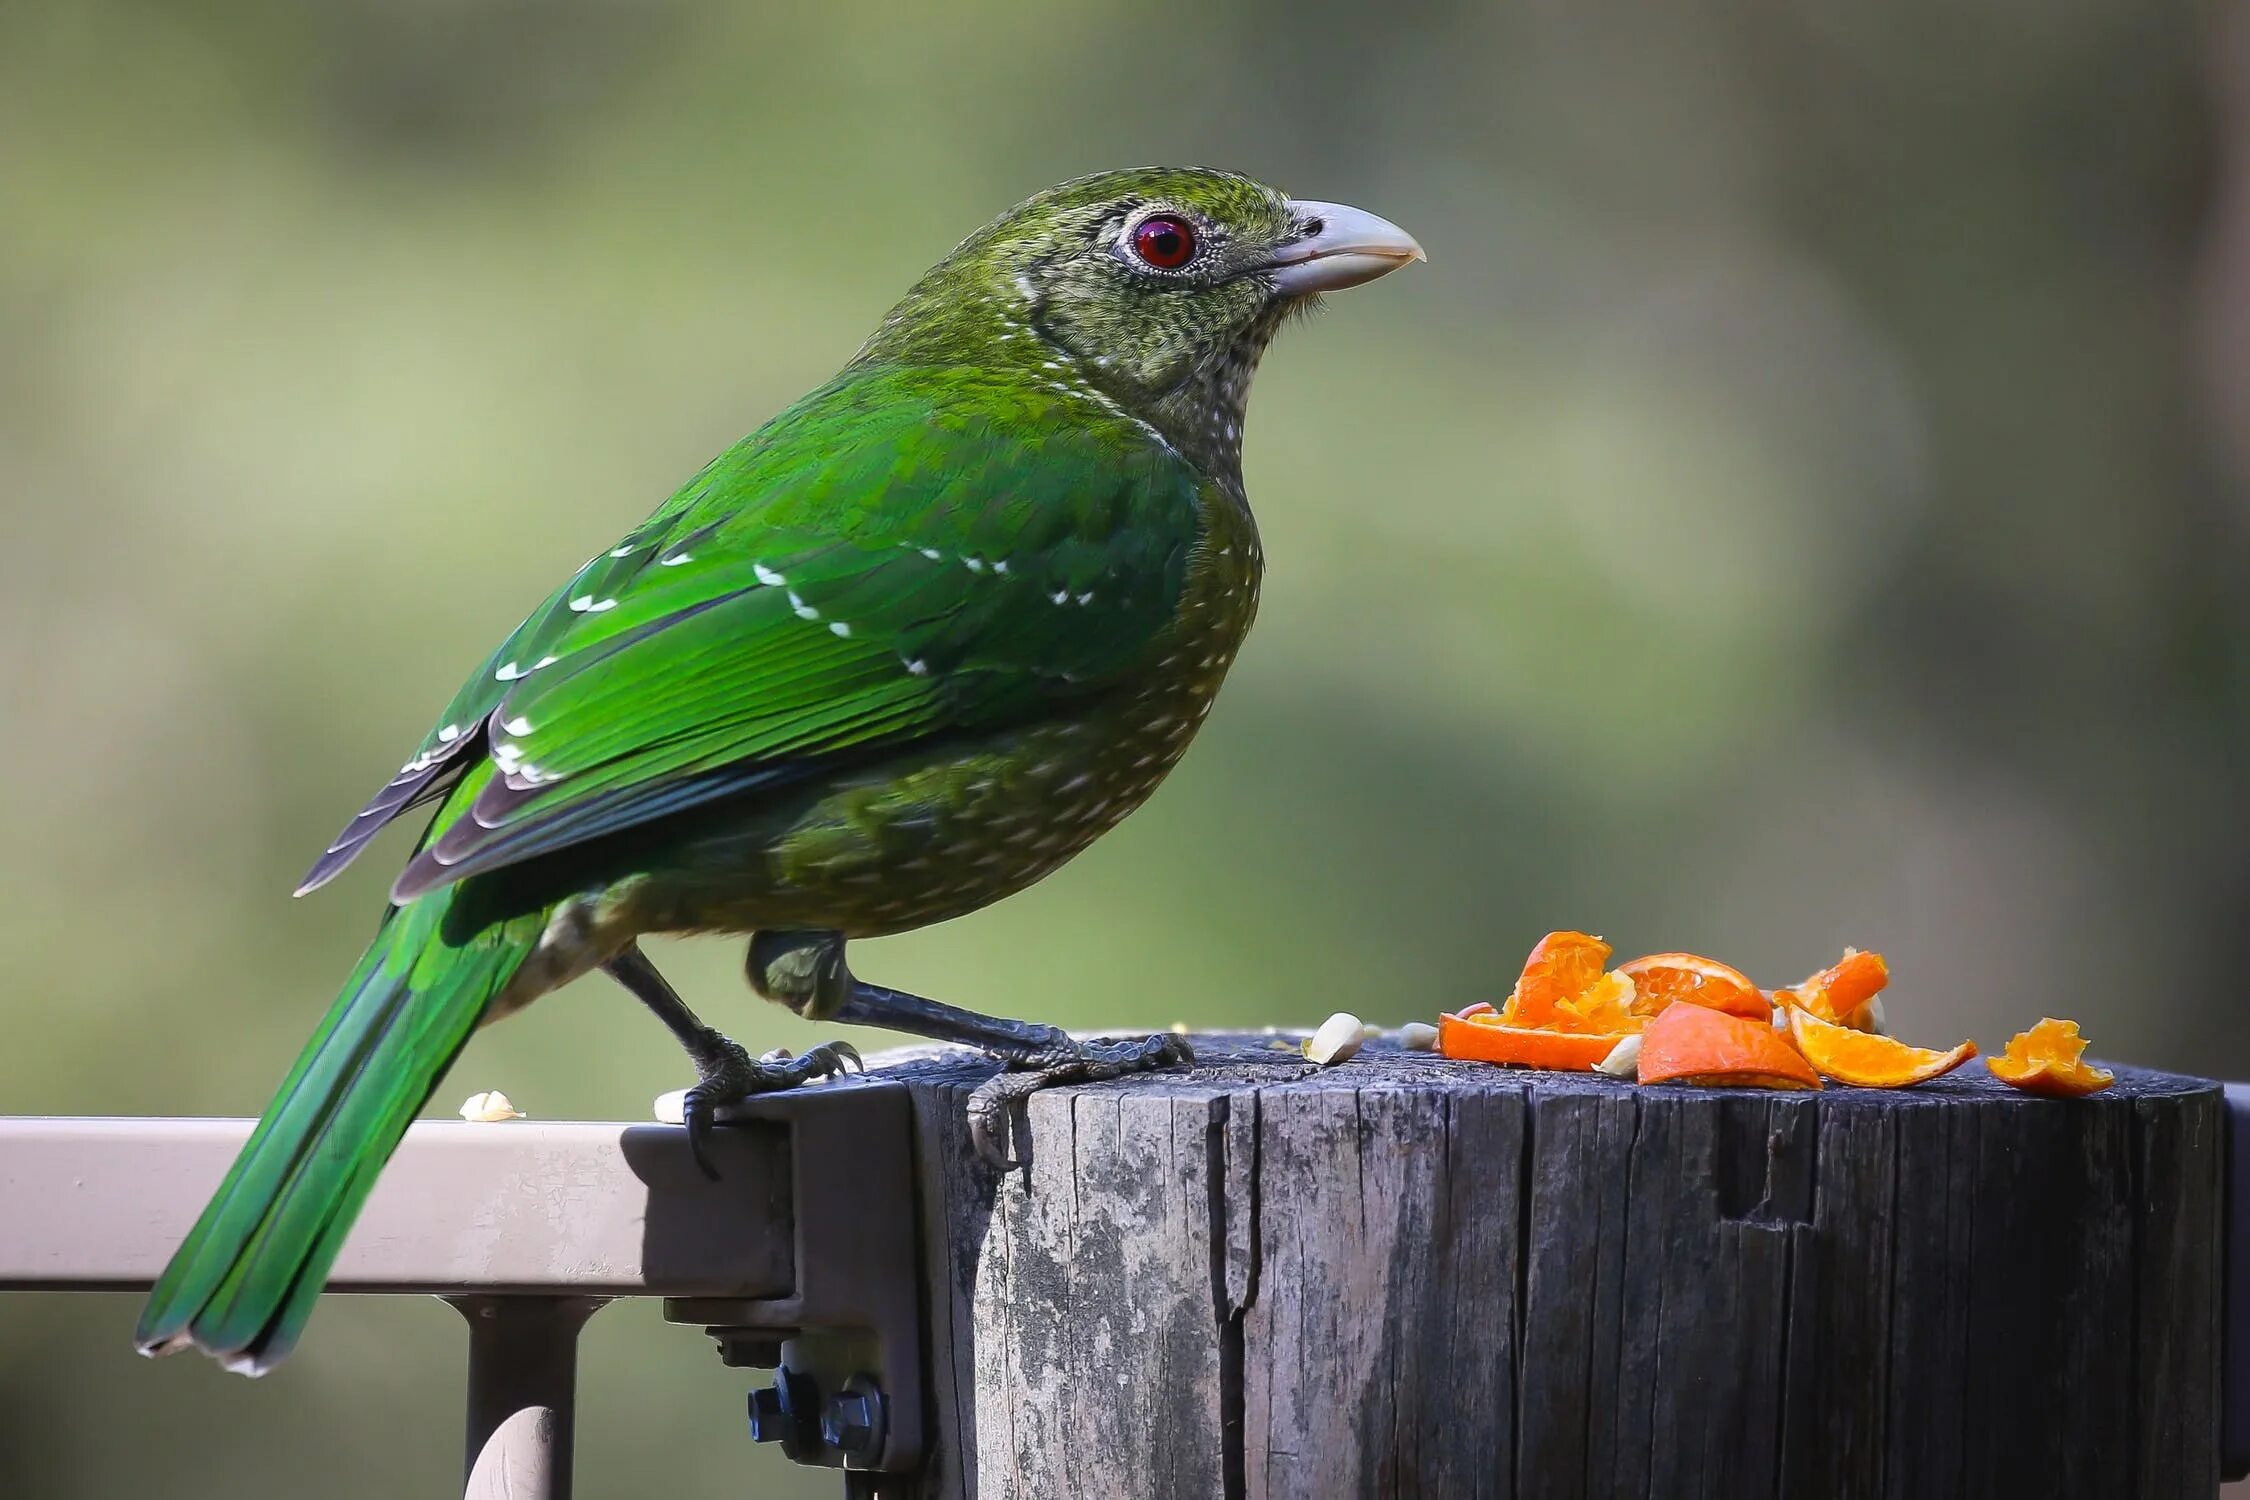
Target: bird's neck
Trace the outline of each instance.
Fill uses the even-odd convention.
[[[1142,397],[1136,414],[1201,471],[1239,496],[1242,492],[1241,445],[1249,389],[1261,359],[1284,317],[1282,309],[1269,309],[1215,356],[1201,364],[1178,386],[1151,399]]]
[[[1027,298],[1019,302],[984,291],[961,293],[926,284],[916,287],[860,350],[853,363],[941,364],[973,367],[987,374],[1018,379],[1030,386],[1084,398],[1115,418],[1132,423],[1240,498],[1242,494],[1241,444],[1248,390],[1263,354],[1289,312],[1286,306],[1271,307],[1238,333],[1233,341],[1167,390],[1152,392],[1118,378],[1098,361],[1084,358],[1050,335]]]

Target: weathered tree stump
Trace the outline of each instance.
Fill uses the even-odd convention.
[[[1992,1083],[1978,1063],[1916,1090],[1797,1094],[1658,1087],[1518,1072],[1379,1049],[1318,1072],[1254,1039],[1203,1039],[1198,1073],[1046,1092],[1028,1102],[1029,1166],[1001,1175],[971,1161],[961,1108],[984,1068],[942,1061],[908,1066],[919,1119],[935,1458],[915,1492],[935,1500],[1124,1497],[1820,1497],[2206,1497],[2215,1493],[2223,1101],[2215,1084],[2125,1069],[2109,1092],[2082,1101],[2035,1100]]]

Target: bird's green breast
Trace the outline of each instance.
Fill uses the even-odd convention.
[[[855,938],[909,930],[970,912],[1024,888],[1052,872],[1141,804],[1180,759],[1201,723],[1255,616],[1263,557],[1253,519],[1237,494],[1208,482],[1198,488],[1198,527],[1178,604],[1139,665],[1100,693],[1063,704],[1053,713],[1005,730],[921,744],[883,761],[770,799],[739,820],[720,814],[686,839],[636,889],[631,903],[646,926],[672,930],[742,930],[783,927],[836,928]]]

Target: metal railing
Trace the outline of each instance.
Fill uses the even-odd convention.
[[[667,1319],[707,1328],[727,1365],[781,1367],[782,1377],[751,1399],[753,1437],[780,1441],[793,1459],[872,1474],[910,1471],[921,1459],[919,1314],[909,1100],[897,1084],[860,1080],[755,1102],[711,1144],[718,1182],[697,1170],[678,1126],[514,1121],[494,1125],[424,1121],[411,1127],[344,1246],[327,1286],[331,1292],[435,1295],[453,1304],[469,1323],[466,1495],[471,1500],[565,1500],[569,1496],[577,1337],[586,1318],[612,1298],[663,1297]],[[0,1291],[143,1291],[154,1282],[251,1130],[249,1120],[0,1117]]]

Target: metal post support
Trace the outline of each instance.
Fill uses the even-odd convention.
[[[607,1299],[510,1295],[472,1295],[446,1299],[465,1317],[470,1331],[464,1500],[568,1500],[571,1496],[576,1344],[582,1325]]]

